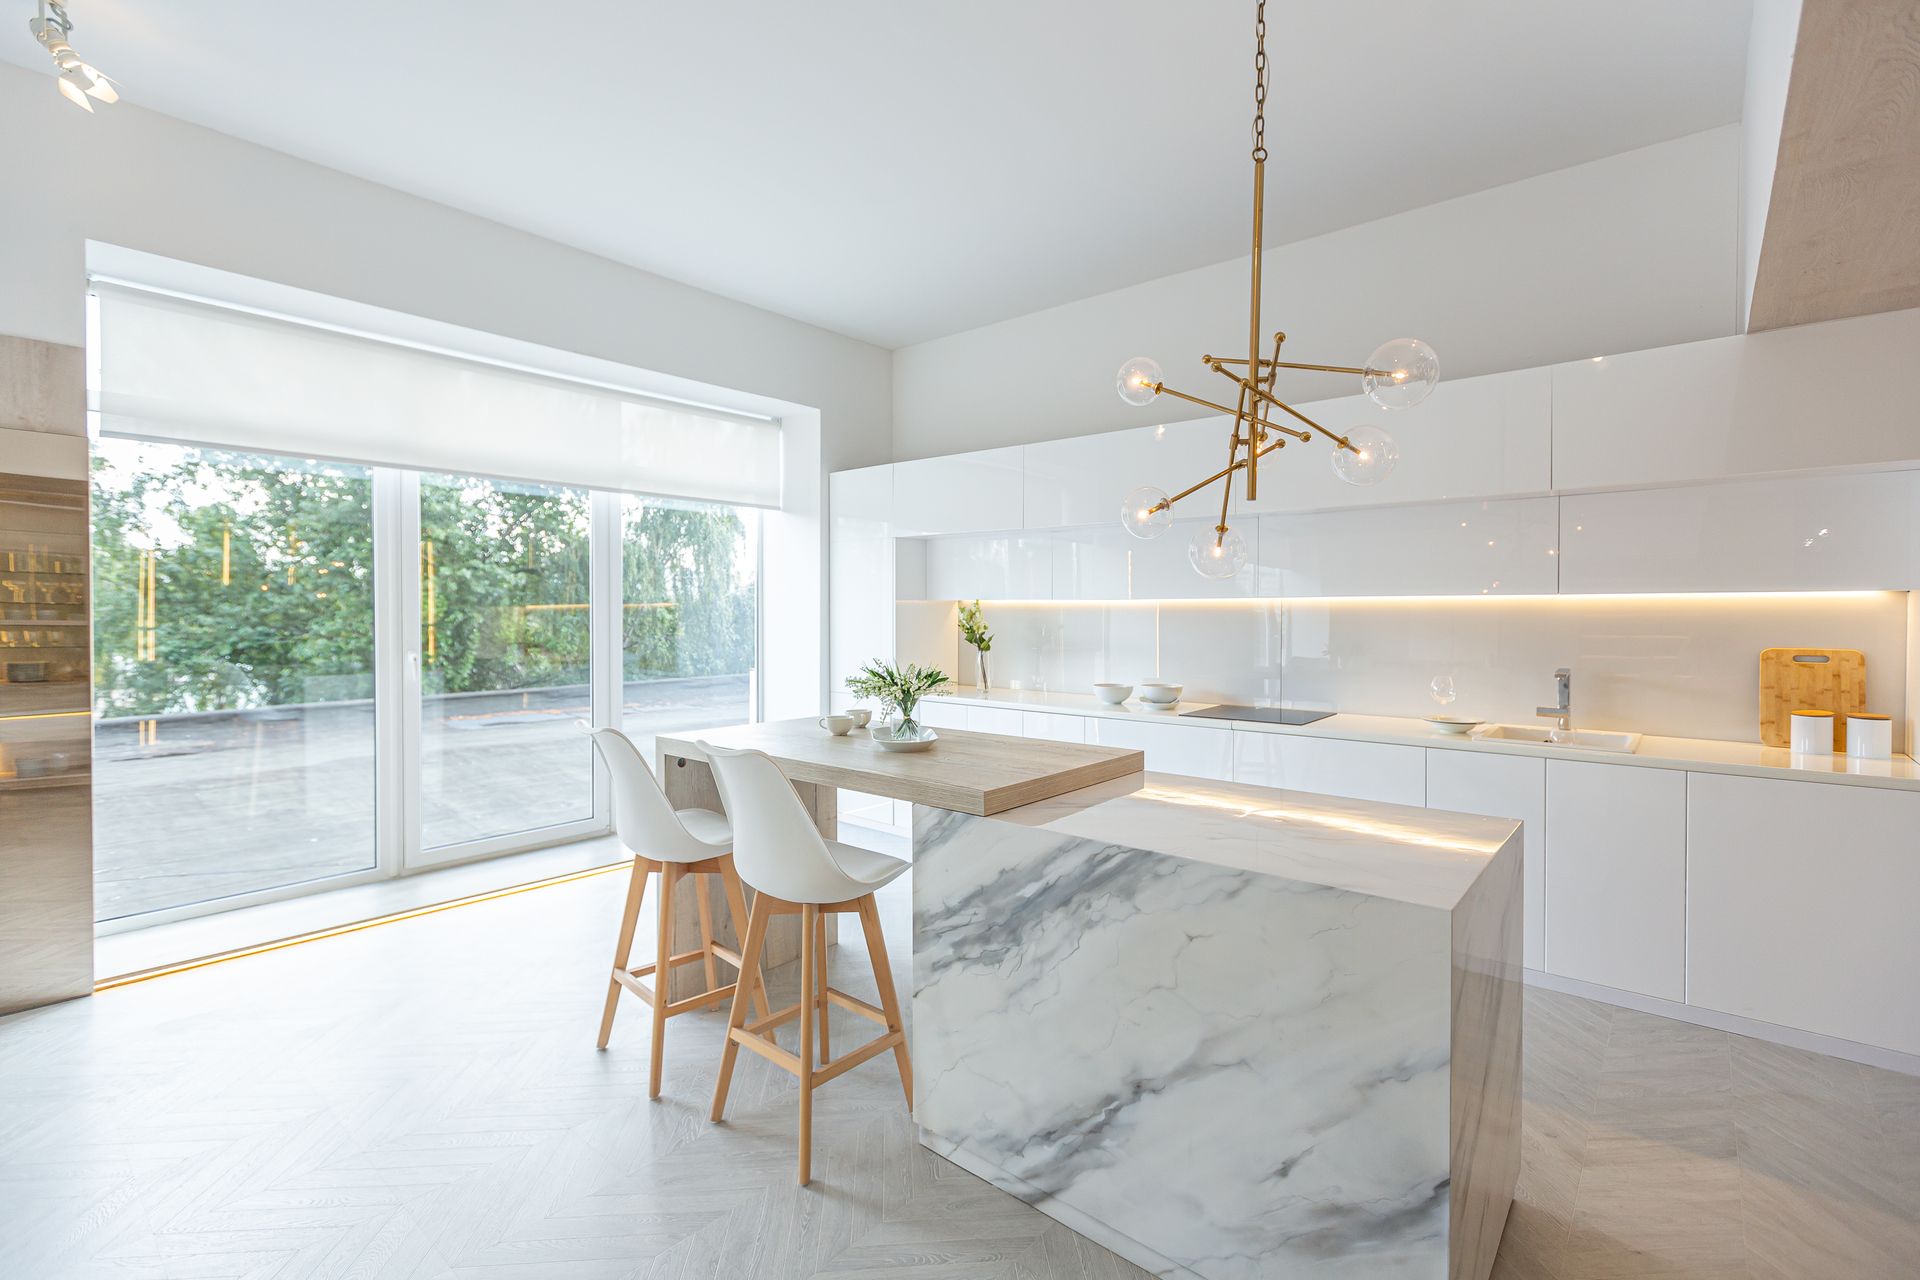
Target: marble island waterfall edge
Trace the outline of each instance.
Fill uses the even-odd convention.
[[[1224,1280],[1270,1276],[1483,1278],[1490,1268],[1518,1169],[1520,835],[1515,824],[1266,791],[1158,778],[1143,792],[1070,797],[986,818],[915,806],[913,1047],[921,1143],[1158,1275]],[[1400,867],[1430,857],[1440,872],[1402,900],[1369,866]],[[1333,858],[1353,874],[1301,875]],[[1195,789],[1245,805],[1192,802]]]

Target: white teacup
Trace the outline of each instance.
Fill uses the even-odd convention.
[[[855,727],[864,728],[868,726],[872,718],[872,710],[865,708],[851,708],[840,714],[851,718]]]
[[[823,717],[818,720],[818,725],[834,736],[843,736],[849,733],[854,726],[855,720],[849,715],[837,714]]]

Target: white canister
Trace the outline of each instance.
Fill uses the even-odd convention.
[[[1796,754],[1830,755],[1834,752],[1836,723],[1833,712],[1821,710],[1796,710],[1790,714],[1790,751]]]
[[[1890,716],[1882,714],[1855,713],[1849,716],[1846,724],[1847,740],[1847,756],[1854,758],[1876,760],[1890,760],[1892,753],[1892,724]]]

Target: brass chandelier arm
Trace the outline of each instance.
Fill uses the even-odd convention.
[[[1247,463],[1242,459],[1236,459],[1232,464],[1179,492],[1171,496],[1148,510],[1155,511],[1165,508],[1169,509],[1177,502],[1244,468]]]
[[[1289,405],[1267,393],[1256,389],[1254,394],[1325,436],[1343,450],[1358,452],[1347,438],[1331,431]],[[1310,435],[1276,425],[1274,429],[1289,432],[1304,441],[1312,439]]]
[[[1394,376],[1390,371],[1372,369],[1364,367],[1355,367],[1261,359],[1258,363],[1262,369],[1286,369],[1335,373],[1386,378]],[[1232,358],[1205,356],[1203,361],[1225,365],[1245,365],[1249,363],[1245,358]]]
[[[1168,395],[1218,411],[1236,419],[1236,434],[1238,429],[1238,420],[1245,416],[1243,411],[1179,391],[1162,383],[1154,383],[1153,388],[1156,393]]]

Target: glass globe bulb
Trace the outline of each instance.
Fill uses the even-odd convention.
[[[1380,346],[1368,358],[1362,381],[1365,392],[1377,404],[1386,409],[1408,408],[1418,404],[1427,398],[1439,380],[1439,361],[1431,346],[1418,339],[1404,338],[1392,340]]]
[[[1136,538],[1151,539],[1164,534],[1172,526],[1173,516],[1167,493],[1152,485],[1142,485],[1130,491],[1121,502],[1121,521],[1124,528]]]
[[[1362,486],[1375,484],[1388,477],[1399,457],[1397,444],[1388,432],[1367,423],[1349,429],[1345,436],[1354,449],[1335,447],[1331,456],[1332,469],[1338,477],[1350,484]]]
[[[1133,406],[1144,406],[1152,402],[1158,393],[1157,388],[1162,381],[1162,369],[1151,357],[1137,356],[1123,363],[1118,372],[1116,382],[1118,393],[1123,401]]]
[[[1244,540],[1238,532],[1230,529],[1224,536],[1211,526],[1204,526],[1196,530],[1188,548],[1189,559],[1193,567],[1202,577],[1213,580],[1224,580],[1235,576],[1246,564],[1247,552]]]

